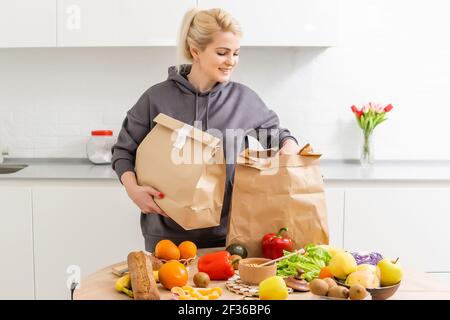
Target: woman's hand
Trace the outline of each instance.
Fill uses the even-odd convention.
[[[155,202],[153,198],[154,197],[161,199],[165,196],[162,193],[153,188],[149,186],[141,186],[137,185],[126,189],[129,196],[133,201],[140,209],[142,213],[156,213],[166,217],[168,216]]]
[[[128,195],[132,200],[140,209],[142,213],[156,213],[166,217],[168,216],[155,202],[153,198],[154,196],[161,199],[165,196],[161,192],[149,186],[141,186],[137,184],[136,177],[135,173],[131,171],[124,172],[121,177],[121,181],[125,188]]]
[[[295,140],[289,138],[285,140],[279,152],[282,155],[294,155],[299,153],[301,149],[295,141]]]

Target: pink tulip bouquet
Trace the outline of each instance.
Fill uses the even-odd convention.
[[[390,112],[394,107],[390,104],[384,106],[380,104],[370,102],[359,109],[354,105],[351,106],[351,110],[355,115],[356,120],[359,126],[363,132],[363,143],[361,155],[361,161],[362,165],[373,164],[374,161],[371,139],[373,131],[378,125],[387,120],[386,113]]]

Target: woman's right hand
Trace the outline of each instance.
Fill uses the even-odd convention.
[[[168,216],[155,202],[153,198],[154,196],[161,199],[165,196],[161,192],[149,186],[142,186],[138,185],[136,178],[135,172],[131,171],[128,171],[123,173],[120,179],[125,188],[128,195],[136,205],[140,208],[141,212],[145,214],[150,213],[156,213],[166,217]]]
[[[151,213],[156,213],[166,217],[168,216],[155,202],[153,198],[154,197],[161,199],[165,196],[162,193],[153,188],[149,186],[142,186],[137,185],[126,188],[129,197],[133,200],[133,201],[140,209],[142,213],[146,214]]]

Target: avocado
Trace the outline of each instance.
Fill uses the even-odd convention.
[[[226,246],[226,251],[227,251],[232,255],[238,255],[242,257],[242,259],[244,259],[246,258],[248,254],[247,250],[243,245],[237,244],[232,244],[227,247]]]

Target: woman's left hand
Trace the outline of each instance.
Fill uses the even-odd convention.
[[[279,152],[282,155],[292,155],[297,154],[299,153],[301,149],[299,145],[295,142],[295,140],[289,138],[285,140]]]

